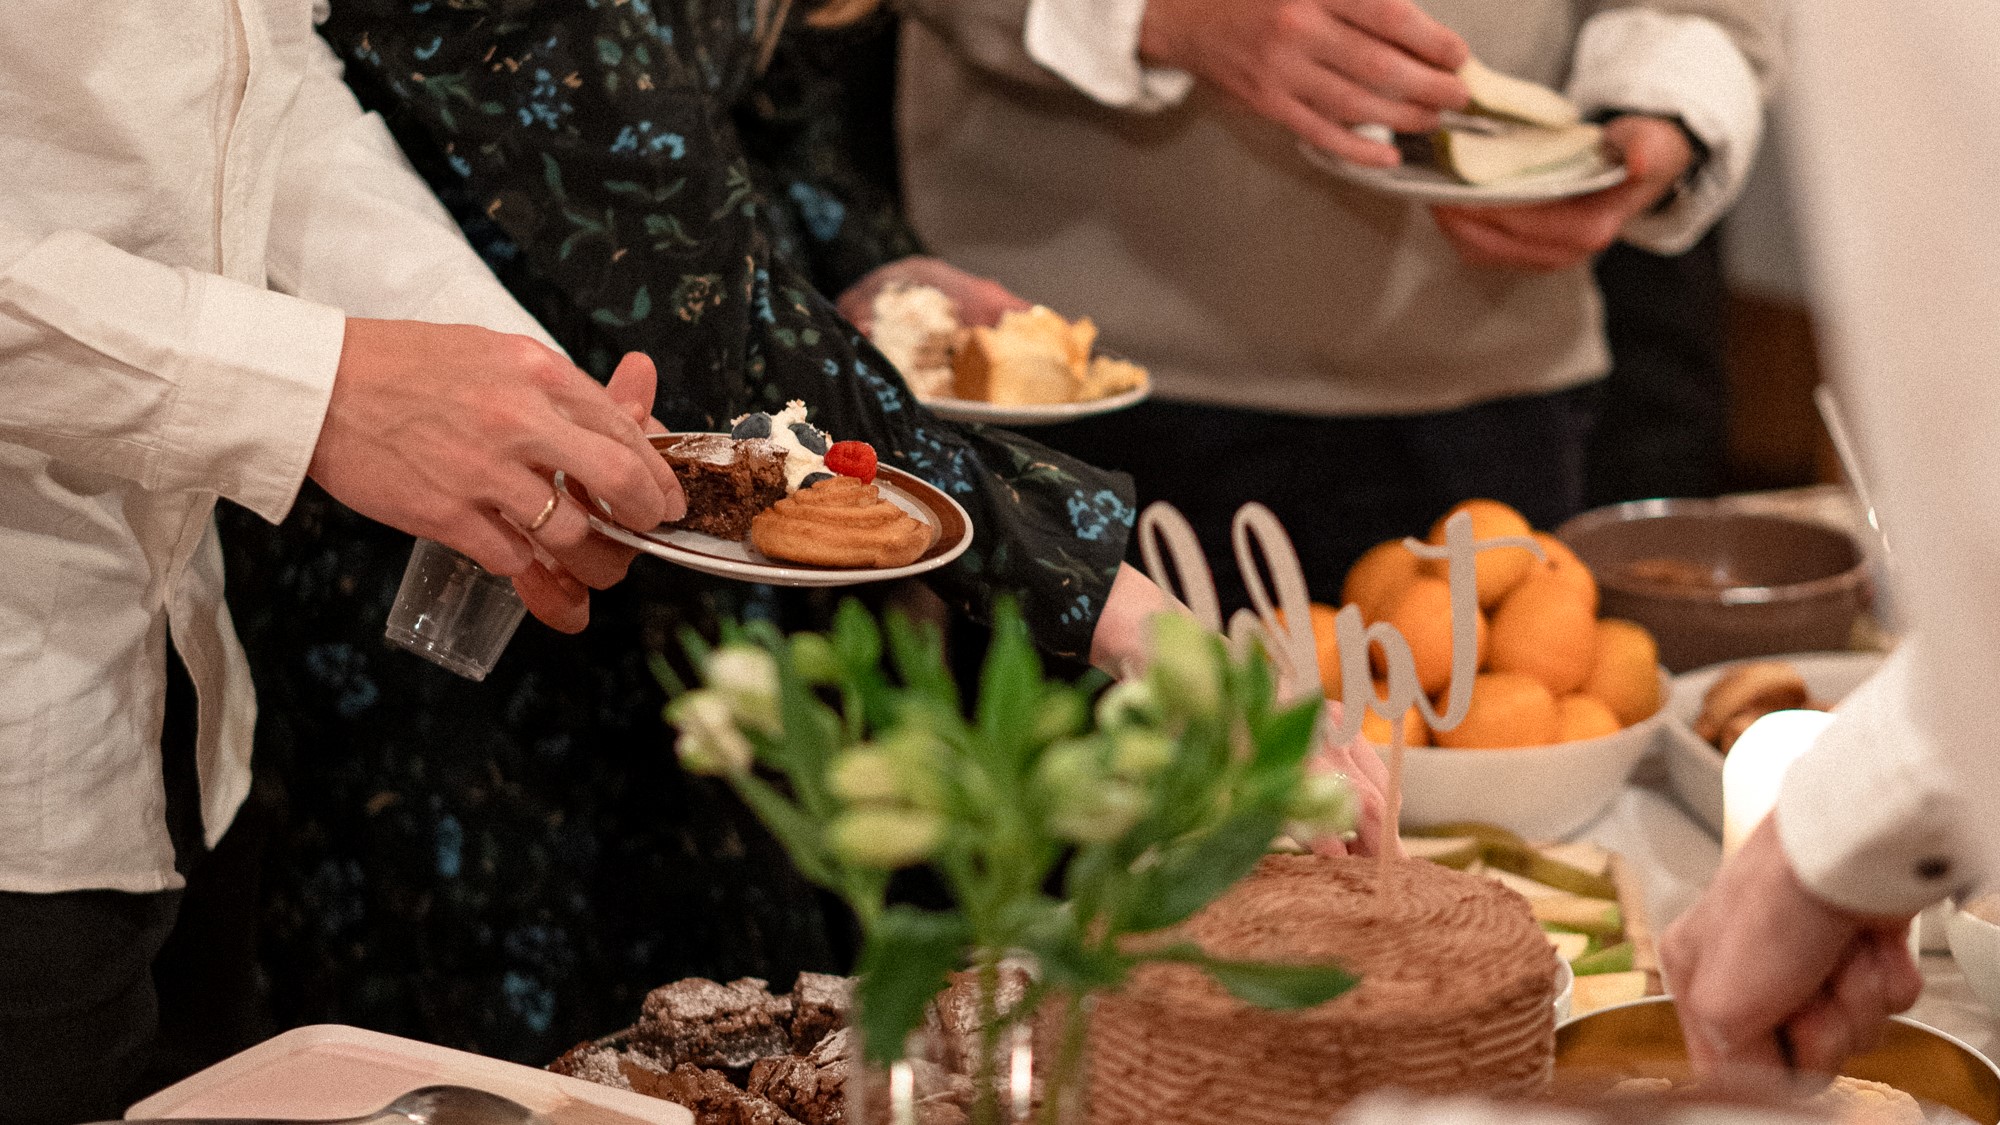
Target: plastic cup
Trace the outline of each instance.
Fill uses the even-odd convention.
[[[417,539],[389,615],[385,635],[389,641],[470,680],[482,681],[491,671],[523,617],[526,609],[509,579],[486,571],[470,558],[433,540]]]

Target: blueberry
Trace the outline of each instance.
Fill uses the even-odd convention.
[[[765,413],[750,413],[737,422],[731,431],[731,437],[737,439],[746,439],[769,438],[772,432],[772,421],[770,415]]]
[[[829,447],[827,435],[807,423],[800,422],[791,424],[790,428],[804,449],[812,453],[823,456]]]
[[[808,474],[801,480],[800,488],[809,488],[822,481],[832,479],[834,474],[816,471]]]

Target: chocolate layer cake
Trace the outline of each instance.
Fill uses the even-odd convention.
[[[1384,870],[1375,859],[1270,856],[1247,879],[1186,923],[1183,934],[1212,954],[1225,958],[1340,964],[1362,977],[1356,988],[1316,1008],[1290,1014],[1260,1010],[1234,999],[1198,970],[1178,963],[1143,965],[1121,991],[1101,998],[1092,1018],[1090,1096],[1092,1125],[1285,1125],[1324,1120],[1362,1091],[1388,1087],[1435,1093],[1529,1094],[1545,1088],[1553,1073],[1555,957],[1522,898],[1490,881],[1422,861],[1391,862]]]
[[[687,516],[672,526],[737,542],[748,537],[751,519],[786,495],[785,450],[767,439],[736,439],[721,434],[694,434],[658,447],[679,480],[687,500]]]

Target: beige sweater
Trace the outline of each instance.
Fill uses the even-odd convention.
[[[1465,266],[1438,231],[1426,207],[1346,185],[1304,162],[1291,134],[1199,85],[1183,105],[1152,116],[1100,106],[1035,64],[1020,45],[1027,0],[914,0],[902,53],[900,123],[906,192],[913,222],[934,252],[1066,313],[1096,318],[1106,346],[1151,367],[1163,398],[1342,416],[1433,411],[1501,397],[1560,389],[1601,377],[1609,367],[1597,292],[1586,268],[1546,275]],[[1424,7],[1465,36],[1476,55],[1502,70],[1561,87],[1582,19],[1615,4],[1541,0],[1427,0]],[[1705,16],[1723,27],[1762,80],[1769,74],[1776,20],[1762,0],[1685,0],[1642,6]]]

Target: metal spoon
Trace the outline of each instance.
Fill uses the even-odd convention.
[[[129,1120],[120,1122],[101,1122],[94,1125],[356,1125],[398,1118],[420,1125],[549,1125],[543,1116],[508,1098],[465,1086],[433,1085],[411,1090],[373,1113],[351,1118],[312,1121],[264,1119],[183,1118]]]

